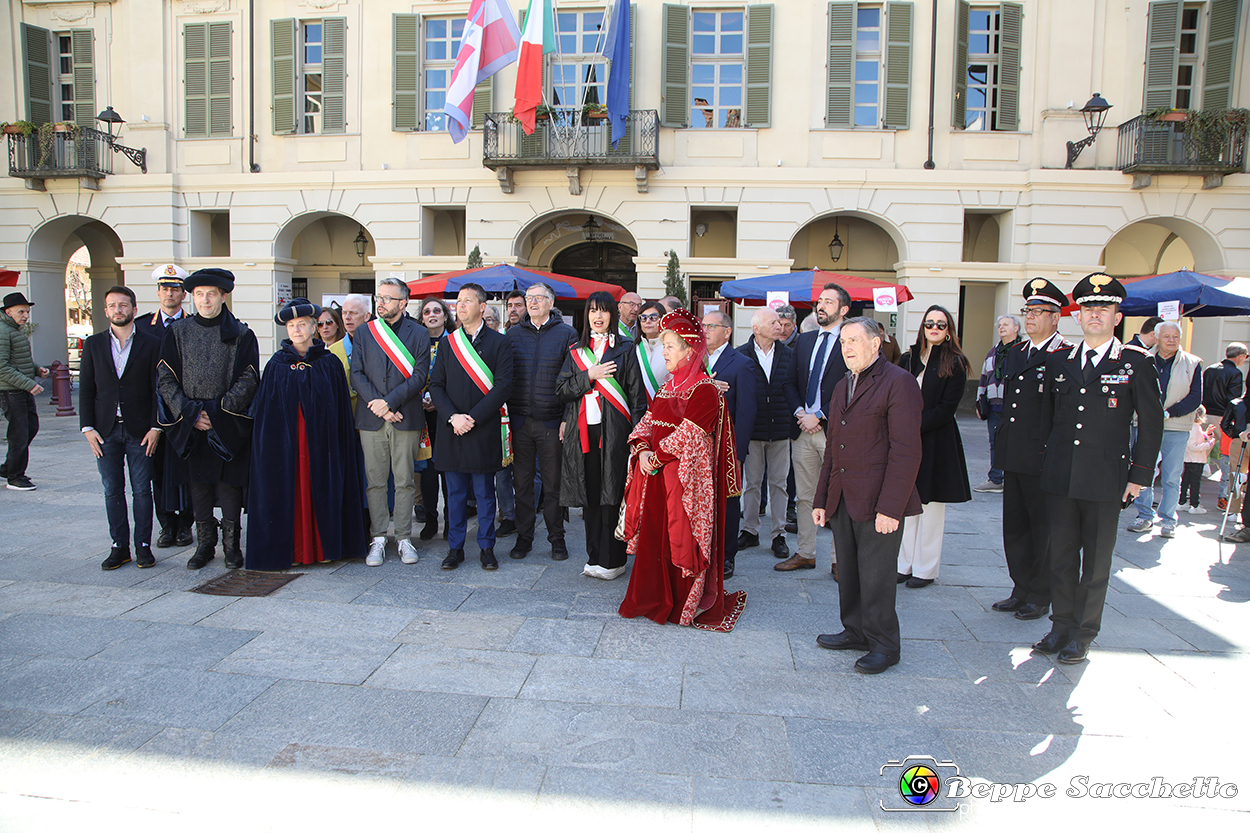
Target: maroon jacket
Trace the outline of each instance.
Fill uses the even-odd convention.
[[[915,482],[922,458],[920,435],[922,398],[915,378],[908,372],[879,356],[872,366],[860,376],[851,403],[846,403],[848,380],[844,378],[837,383],[830,403],[825,455],[813,504],[832,516],[845,496],[851,520],[859,522],[873,522],[878,512],[899,521],[905,516],[919,515],[923,511]]]

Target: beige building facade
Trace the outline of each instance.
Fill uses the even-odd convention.
[[[146,150],[146,172],[105,146],[112,173],[76,177],[38,165],[38,136],[8,137],[11,165],[30,169],[0,181],[0,267],[19,271],[19,288],[35,300],[39,359],[64,357],[64,274],[71,253],[86,245],[95,294],[120,281],[136,289],[142,309],[155,307],[154,264],[228,268],[238,276],[231,308],[257,330],[264,352],[275,347],[274,307],[282,297],[368,291],[381,276],[419,277],[464,267],[467,252],[478,245],[487,264],[505,262],[624,284],[647,297],[660,297],[668,251],[677,251],[696,297],[714,298],[719,281],[815,267],[906,284],[915,296],[896,316],[877,314],[909,343],[926,305],[940,303],[957,314],[968,354],[978,359],[992,344],[995,315],[1018,311],[1024,282],[1040,274],[1067,288],[1092,270],[1128,277],[1185,269],[1250,278],[1250,176],[1244,172],[1244,131],[1200,165],[1185,155],[1179,128],[1137,118],[1165,107],[1233,110],[1250,106],[1247,0],[1022,0],[1018,3],[789,1],[772,4],[633,2],[629,139],[612,151],[603,124],[579,107],[602,100],[608,69],[596,55],[604,4],[556,1],[560,48],[547,60],[547,100],[556,110],[534,137],[523,137],[511,119],[515,64],[478,89],[474,130],[453,144],[440,111],[469,0],[100,0],[11,0],[0,30],[12,58],[0,64],[0,121],[64,121],[104,130],[93,116],[110,106],[124,117],[119,143]],[[1208,361],[1222,357],[1222,342],[1250,338],[1244,319],[1207,319],[1192,328],[1192,348]],[[1080,109],[1097,92],[1112,106],[1101,134],[1066,170],[1067,145],[1089,136]],[[1133,124],[1170,149],[1145,164],[1133,158]],[[738,311],[739,339],[748,332],[750,311]],[[835,263],[829,245],[835,235],[845,244]]]

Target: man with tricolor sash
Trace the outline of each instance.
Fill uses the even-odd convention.
[[[455,308],[460,327],[443,337],[430,381],[429,392],[440,421],[433,454],[435,468],[445,473],[447,488],[448,539],[449,551],[441,566],[450,571],[463,562],[467,530],[467,506],[470,489],[477,500],[477,538],[483,570],[496,570],[498,565],[494,553],[496,534],[494,522],[496,510],[495,474],[512,461],[511,428],[507,402],[513,386],[513,353],[507,337],[484,324],[482,317],[488,294],[479,284],[465,283],[459,291]]]
[[[365,461],[366,495],[369,510],[371,543],[365,564],[378,567],[384,562],[387,530],[390,520],[387,495],[389,477],[394,477],[394,531],[398,544],[398,553],[403,564],[417,563],[418,554],[410,539],[415,495],[414,461],[427,431],[421,395],[429,373],[429,335],[425,327],[404,315],[410,292],[403,280],[390,277],[379,282],[375,297],[376,318],[356,330],[350,359],[351,385],[356,393],[355,417]]]

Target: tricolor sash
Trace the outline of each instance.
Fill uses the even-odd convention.
[[[594,380],[593,391],[597,393],[628,420],[630,419],[630,412],[625,394],[619,383],[612,377]],[[580,370],[589,371],[590,367],[598,363],[592,351],[586,348],[572,347],[571,352],[574,363]],[[579,415],[579,428],[582,453],[589,453],[589,436],[586,405],[584,403]]]
[[[410,378],[415,367],[415,359],[393,330],[382,318],[378,317],[368,323],[369,330],[385,354],[405,379]],[[415,457],[417,461],[428,459],[432,456],[432,449],[427,429],[422,429]],[[349,336],[344,350],[349,357],[352,349],[350,337]]]
[[[640,336],[636,349],[642,373],[642,379],[649,407],[661,386],[657,381],[650,362],[650,356],[647,349],[645,340]]]
[[[493,373],[473,346],[463,327],[455,329],[448,339],[452,350],[461,366],[483,394],[489,393],[493,388]],[[500,409],[501,421],[502,465],[506,467],[512,463],[513,457],[509,415],[506,403]]]
[[[622,338],[633,340],[633,336],[628,327],[622,322],[618,320],[618,333]]]

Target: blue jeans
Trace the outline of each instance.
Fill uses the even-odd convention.
[[[102,457],[96,459],[104,489],[105,506],[113,546],[129,547],[130,529],[125,498],[125,469],[129,470],[134,520],[134,542],[136,546],[150,544],[154,511],[152,491],[152,458],[147,456],[143,442],[130,435],[120,423],[102,440]]]
[[[1162,491],[1158,511],[1158,519],[1163,526],[1174,527],[1178,521],[1176,511],[1179,499],[1181,477],[1183,470],[1184,454],[1189,432],[1164,430],[1160,455],[1162,462]],[[1155,514],[1153,508],[1153,485],[1141,490],[1135,502],[1139,519],[1153,520]]]
[[[991,467],[988,473],[989,480],[996,484],[1002,484],[1004,480],[1004,476],[1003,471],[992,467],[994,456],[995,440],[995,436],[1002,418],[1002,411],[991,410],[987,420],[989,440],[989,446],[991,463]]]

